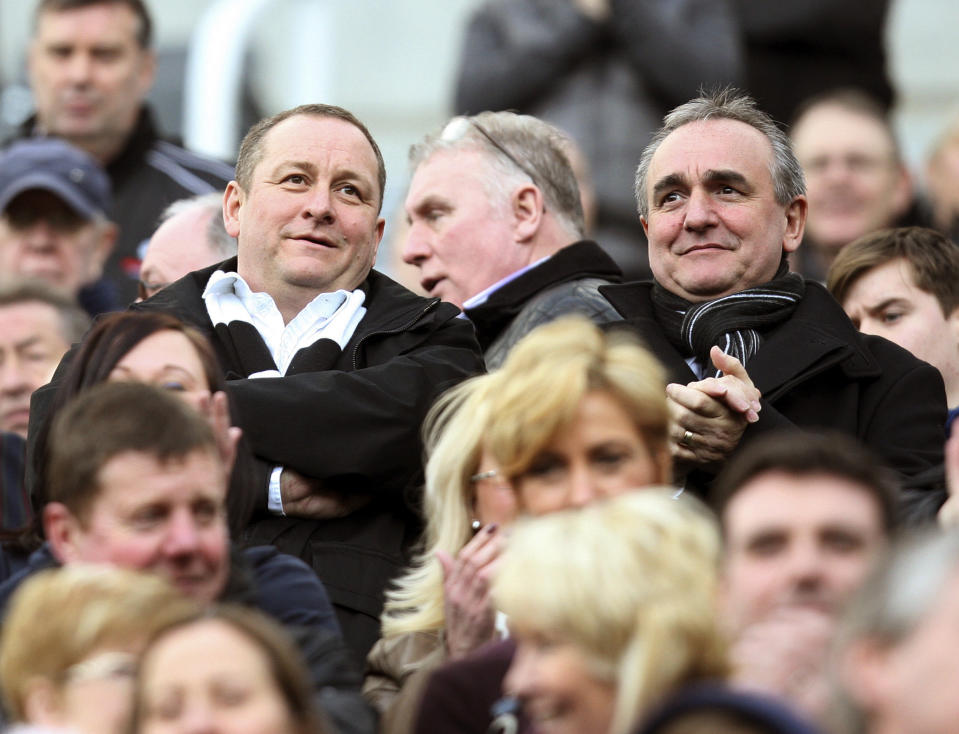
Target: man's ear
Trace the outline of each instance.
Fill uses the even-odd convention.
[[[244,193],[237,182],[234,180],[229,182],[224,192],[223,209],[224,226],[227,232],[233,237],[237,237],[240,231],[239,216],[239,211],[245,198]]]
[[[511,203],[515,236],[517,242],[528,242],[534,238],[541,226],[545,212],[544,196],[538,187],[530,183],[518,187],[511,196]]]
[[[138,92],[142,100],[146,97],[153,85],[155,78],[157,62],[155,50],[147,49],[142,52],[143,56],[137,82]]]
[[[54,555],[61,564],[65,564],[82,560],[78,544],[82,531],[79,521],[65,505],[59,502],[50,502],[43,508],[43,522],[44,532]]]
[[[799,247],[802,241],[808,208],[808,203],[805,195],[799,195],[785,208],[786,226],[783,238],[783,250],[787,253],[792,253]]]

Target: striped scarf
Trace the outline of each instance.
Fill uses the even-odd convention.
[[[773,280],[761,285],[710,301],[692,303],[668,291],[657,282],[653,288],[652,297],[656,317],[668,338],[684,356],[693,356],[703,365],[710,366],[709,351],[713,345],[719,346],[722,351],[735,357],[744,365],[756,354],[762,342],[764,332],[789,318],[804,295],[805,285],[801,276],[788,272],[788,267],[784,261]],[[722,372],[716,369],[715,376],[721,376]]]

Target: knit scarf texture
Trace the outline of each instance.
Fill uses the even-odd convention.
[[[657,282],[651,292],[656,318],[670,341],[686,357],[694,356],[701,365],[710,366],[709,351],[714,344],[727,354],[734,356],[744,365],[757,353],[766,332],[790,317],[805,294],[805,282],[799,274],[788,272],[788,266],[784,260],[772,281],[709,301],[693,303],[668,291]],[[722,376],[722,371],[716,369],[715,376]]]

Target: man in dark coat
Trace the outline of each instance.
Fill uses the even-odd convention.
[[[472,117],[457,117],[410,149],[413,176],[405,206],[410,228],[403,249],[403,260],[419,269],[423,289],[461,307],[474,325],[489,368],[499,367],[511,347],[531,329],[565,314],[577,313],[600,323],[618,318],[617,313],[597,290],[600,285],[621,281],[621,270],[596,243],[584,239],[584,216],[577,179],[565,152],[571,144],[557,129],[534,117],[506,112],[488,112]]]
[[[385,223],[379,215],[386,173],[380,151],[366,127],[345,109],[324,105],[306,105],[280,113],[253,126],[240,146],[236,180],[229,183],[223,203],[226,231],[238,239],[238,257],[190,274],[133,308],[169,312],[209,335],[224,370],[235,417],[257,460],[260,515],[247,530],[245,543],[270,543],[309,562],[326,586],[348,642],[361,661],[378,636],[383,589],[407,562],[406,551],[419,532],[417,489],[422,479],[420,426],[434,398],[448,386],[484,368],[472,328],[451,304],[419,297],[371,269]]]
[[[654,281],[600,289],[666,367],[674,382],[667,389],[675,420],[673,452],[677,478],[686,478],[688,487],[701,487],[742,443],[771,428],[793,426],[814,431],[833,428],[859,438],[903,476],[910,477],[942,462],[942,427],[946,412],[943,382],[937,371],[884,339],[859,334],[839,306],[822,287],[788,271],[785,259],[802,241],[807,208],[802,171],[783,132],[749,98],[729,90],[688,102],[672,111],[644,153],[637,172],[636,189],[641,221],[648,235]]]
[[[19,137],[58,136],[92,155],[105,169],[112,185],[119,236],[107,264],[106,275],[120,292],[121,304],[129,304],[135,297],[141,249],[158,224],[159,215],[171,202],[193,195],[222,190],[233,174],[230,165],[200,156],[162,138],[150,109],[144,101],[154,81],[156,59],[152,44],[152,20],[143,0],[41,0],[36,6],[33,35],[28,58],[31,85],[36,106],[35,113],[19,130]]]

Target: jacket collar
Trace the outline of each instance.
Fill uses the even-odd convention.
[[[616,263],[593,241],[583,240],[562,248],[539,265],[531,269],[494,291],[484,303],[465,310],[465,314],[475,326],[484,349],[520,312],[535,295],[556,285],[586,278],[597,278],[617,283],[622,280],[622,272]]]
[[[768,335],[759,351],[748,364],[747,371],[766,399],[773,399],[796,384],[838,365],[850,379],[866,379],[879,376],[882,370],[872,353],[866,348],[863,338],[831,295],[818,283],[806,281],[806,294],[791,318]],[[600,291],[640,335],[648,348],[661,360],[673,379],[687,382],[695,378],[680,354],[665,337],[654,315],[651,296],[653,281],[646,281],[618,285],[602,286]]]

